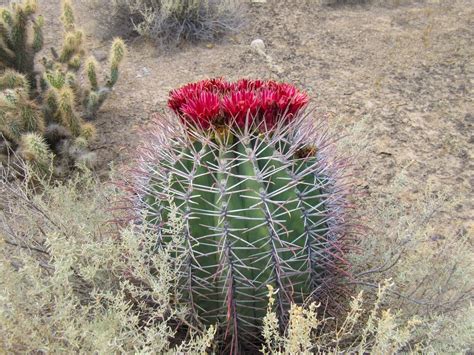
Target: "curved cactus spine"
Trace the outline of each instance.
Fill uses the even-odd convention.
[[[156,232],[159,246],[168,242],[161,232],[171,211],[169,201],[173,201],[183,216],[185,242],[181,251],[188,258],[182,273],[181,289],[195,319],[208,324],[220,324],[231,337],[230,343],[233,351],[243,350],[249,344],[258,344],[259,328],[267,307],[267,284],[278,290],[276,301],[277,314],[284,324],[291,302],[302,303],[307,299],[327,300],[331,282],[345,266],[344,255],[345,224],[341,212],[345,205],[344,192],[338,188],[337,162],[330,159],[330,148],[320,127],[301,110],[307,103],[306,96],[287,84],[261,81],[230,83],[215,79],[192,84],[172,93],[169,104],[179,116],[181,124],[176,123],[176,117],[158,117],[155,122],[156,128],[146,136],[134,179],[132,204],[138,216],[147,220]]]

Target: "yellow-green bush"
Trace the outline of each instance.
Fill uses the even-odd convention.
[[[87,174],[51,188],[45,183],[43,192],[35,194],[23,183],[8,182],[5,174],[0,183],[1,198],[0,223],[1,246],[0,259],[0,352],[90,353],[94,352],[105,353],[122,352],[159,353],[170,350],[203,353],[210,343],[214,332],[212,327],[202,334],[195,334],[177,345],[171,343],[175,333],[175,322],[185,317],[186,309],[175,306],[178,295],[174,293],[175,269],[180,258],[171,258],[172,246],[156,255],[148,252],[153,245],[153,237],[143,228],[127,228],[116,234],[113,226],[108,223],[111,216],[106,207],[114,195],[113,189],[103,187]],[[179,244],[179,218],[174,216],[169,231]]]

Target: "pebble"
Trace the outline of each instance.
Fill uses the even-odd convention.
[[[265,49],[265,45],[262,39],[256,39],[251,42],[251,47],[255,49],[260,51],[264,51]]]

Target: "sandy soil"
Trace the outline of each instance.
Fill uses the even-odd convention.
[[[361,7],[331,7],[315,5],[310,1],[271,1],[250,6],[247,26],[237,35],[230,37],[218,44],[204,43],[172,50],[160,49],[150,43],[130,41],[128,59],[121,72],[121,78],[113,95],[105,105],[97,122],[99,137],[93,148],[99,154],[101,171],[105,172],[109,163],[120,164],[128,162],[127,151],[139,142],[135,130],[148,122],[151,113],[164,109],[168,91],[182,84],[207,77],[222,76],[232,79],[243,77],[271,77],[292,82],[310,92],[319,111],[328,113],[342,128],[342,133],[350,133],[354,124],[363,126],[370,139],[366,155],[355,163],[355,180],[363,194],[361,200],[375,196],[403,170],[409,182],[400,198],[406,201],[416,201],[429,183],[434,193],[444,190],[459,196],[459,202],[454,211],[445,211],[445,217],[438,221],[438,233],[454,229],[460,233],[472,232],[474,175],[473,171],[474,117],[473,94],[474,64],[474,4],[471,0],[447,1],[441,0],[388,8],[379,6]],[[98,32],[85,1],[76,1],[79,22],[88,34],[88,49],[104,62],[109,45]],[[48,45],[57,44],[61,35],[58,0],[39,0],[40,6],[47,19],[46,41]],[[267,52],[282,69],[280,74],[272,71],[264,60],[252,50],[249,43],[259,37],[265,42]]]

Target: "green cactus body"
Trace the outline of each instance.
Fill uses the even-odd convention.
[[[43,42],[42,28],[43,22],[40,16],[36,21],[33,17],[36,11],[36,1],[24,1],[20,3],[15,3],[11,5],[11,9],[0,8],[0,68],[11,68],[27,76],[28,80],[31,85],[35,84],[34,61],[35,54],[42,48]],[[30,29],[33,37],[30,41]]]
[[[19,156],[27,162],[33,169],[34,173],[44,174],[48,174],[50,171],[53,156],[48,146],[43,137],[35,133],[29,133],[22,135],[19,150]]]
[[[31,101],[29,99],[25,90],[21,88],[15,89],[6,89],[0,92],[0,132],[4,134],[10,140],[17,144],[19,141],[22,133],[33,132],[43,133],[45,128],[44,119],[40,109]],[[1,76],[0,81],[2,81]]]
[[[20,88],[27,92],[28,92],[29,88],[29,84],[25,76],[13,70],[9,69],[0,75],[0,90]]]
[[[75,97],[71,88],[65,87],[59,91],[58,98],[59,96],[58,104],[58,108],[59,116],[63,125],[69,129],[73,136],[80,136],[82,129],[82,122],[80,118],[74,109],[74,101]]]
[[[91,57],[84,63],[85,52],[83,48],[84,33],[76,27],[71,0],[62,0],[62,14],[61,18],[64,28],[64,39],[59,51],[51,47],[52,58],[45,57],[41,60],[43,71],[34,71],[35,56],[43,47],[43,17],[35,15],[37,8],[37,0],[12,1],[8,8],[0,7],[0,133],[9,146],[27,152],[33,151],[31,142],[38,142],[31,135],[24,139],[24,134],[35,133],[45,138],[44,142],[61,163],[68,166],[77,165],[85,165],[91,167],[95,164],[95,154],[87,151],[86,147],[95,137],[96,130],[93,124],[85,121],[95,119],[98,111],[109,95],[119,76],[119,66],[125,55],[126,49],[124,42],[116,37],[112,43],[109,60],[110,73],[100,82],[98,72],[98,63]],[[90,84],[86,87],[77,74],[83,68]],[[34,156],[28,152],[27,157]]]
[[[124,42],[119,38],[115,38],[112,44],[109,56],[110,72],[110,77],[106,85],[107,87],[111,88],[115,85],[118,80],[119,74],[119,67],[126,53],[126,48]]]
[[[338,216],[338,195],[335,191],[336,182],[333,176],[333,167],[326,158],[327,147],[314,123],[300,114],[293,117],[291,124],[280,124],[269,130],[237,127],[233,124],[217,125],[204,129],[180,124],[171,118],[160,117],[155,124],[159,127],[147,136],[134,187],[134,208],[156,229],[158,246],[169,242],[162,236],[161,229],[166,224],[172,200],[184,219],[185,242],[180,251],[186,258],[181,274],[181,290],[194,318],[206,324],[219,324],[223,332],[231,337],[230,345],[233,350],[243,350],[249,344],[257,344],[262,320],[267,310],[267,285],[271,285],[277,290],[275,306],[280,319],[284,324],[291,302],[302,303],[323,294],[341,257],[341,220]],[[216,115],[222,119],[222,107]]]

